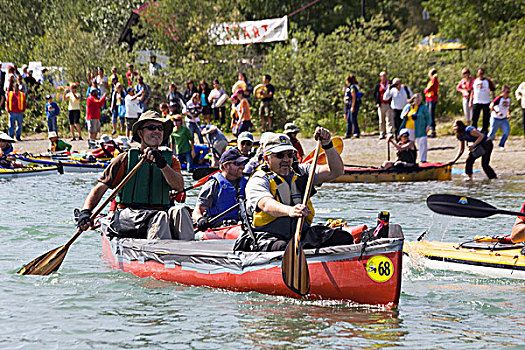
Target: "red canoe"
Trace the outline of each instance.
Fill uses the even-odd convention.
[[[107,221],[102,220],[102,257],[113,267],[140,277],[149,277],[160,280],[195,286],[204,286],[242,292],[256,292],[273,295],[302,298],[286,287],[282,280],[281,261],[283,252],[232,252],[234,240],[220,239],[200,241],[148,240],[113,238],[106,237]],[[362,243],[351,245],[305,250],[311,278],[311,292],[304,299],[332,299],[379,306],[393,307],[398,304],[401,286],[403,235],[399,225],[391,225],[390,237],[371,241],[364,247]]]

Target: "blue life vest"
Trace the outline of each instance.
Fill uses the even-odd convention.
[[[465,136],[463,137],[459,137],[460,142],[461,141],[474,142],[477,140],[477,137],[471,135],[471,131],[475,129],[477,130],[475,127],[471,126],[467,126],[465,130]],[[483,144],[486,140],[487,139],[487,135],[482,133],[484,137],[481,143]]]
[[[220,172],[210,177],[219,183],[219,191],[217,195],[214,199],[211,207],[207,211],[209,216],[212,217],[217,215],[225,211],[238,203],[238,196],[240,195],[244,196],[247,180],[243,176],[239,181],[239,190],[238,191]],[[239,216],[238,209],[235,210],[224,216],[220,221],[229,220],[238,220]]]

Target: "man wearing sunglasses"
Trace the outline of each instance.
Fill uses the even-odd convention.
[[[314,210],[310,200],[306,206],[302,204],[307,182],[309,170],[311,165],[299,164],[297,170],[291,169],[296,150],[291,143],[289,138],[283,134],[270,134],[266,140],[264,146],[264,162],[249,179],[246,188],[246,202],[247,214],[252,217],[253,238],[247,231],[240,235],[235,246],[235,250],[246,250],[271,251],[284,250],[295,231],[298,217],[305,217],[305,223],[303,229],[302,242],[314,247],[344,244],[349,244],[353,242],[350,234],[329,228],[322,225],[311,226],[314,216]],[[320,140],[327,157],[327,164],[317,166],[313,184],[318,185],[333,180],[343,174],[344,169],[342,160],[339,154],[333,147],[330,132],[326,129],[318,127],[315,132],[315,138]]]
[[[140,147],[131,149],[127,152],[116,157],[106,169],[86,199],[76,225],[85,231],[91,224],[90,219],[92,210],[96,207],[106,191],[115,188],[143,157],[147,160],[126,184],[118,195],[116,201],[118,205],[108,231],[112,236],[147,239],[170,239],[191,240],[194,236],[192,221],[189,212],[183,207],[176,207],[168,208],[170,201],[169,193],[171,189],[181,191],[184,186],[180,163],[170,149],[159,149],[160,145],[168,139],[173,128],[172,122],[161,117],[156,111],[146,111],[133,126],[133,140],[140,142]]]
[[[255,152],[251,151],[254,143],[254,138],[251,132],[246,131],[239,134],[239,135],[237,139],[237,148],[244,157],[251,158],[255,155]]]
[[[192,216],[198,226],[199,231],[204,231],[211,227],[209,220],[215,216],[227,210],[237,204],[239,196],[244,196],[247,181],[243,174],[243,170],[248,158],[244,157],[237,148],[232,148],[223,153],[220,159],[220,164],[221,172],[211,176],[202,189],[200,193]],[[213,227],[223,226],[224,223],[234,221],[236,224],[239,219],[239,213],[237,209],[222,217],[219,222],[214,223]]]

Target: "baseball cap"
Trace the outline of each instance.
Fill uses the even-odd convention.
[[[298,133],[300,130],[295,124],[291,123],[286,123],[284,127],[284,132],[285,134],[290,133]]]
[[[267,137],[265,141],[264,148],[264,153],[266,154],[277,153],[288,150],[297,151],[291,143],[289,137],[284,134],[272,134]]]
[[[125,91],[128,93],[132,92],[130,91],[134,91],[136,90],[132,87],[127,87],[129,88]]]
[[[399,135],[400,136],[404,135],[405,134],[410,135],[410,132],[408,128],[404,128],[400,130]]]
[[[47,100],[52,98],[52,96],[48,94],[48,95],[45,96],[46,101]]]
[[[230,162],[244,162],[248,160],[248,158],[243,156],[237,148],[231,148],[223,153],[220,159],[220,163],[223,164]]]
[[[237,139],[238,142],[247,141],[251,141],[252,143],[254,142],[254,138],[252,134],[253,133],[247,132],[249,131],[245,131],[241,133],[240,133]]]
[[[400,83],[400,79],[396,77],[396,78],[393,79],[392,84],[395,85],[399,83]]]

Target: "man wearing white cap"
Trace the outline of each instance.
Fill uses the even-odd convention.
[[[392,108],[394,124],[396,136],[399,132],[402,120],[401,119],[401,114],[403,109],[413,94],[411,90],[407,85],[401,84],[401,80],[398,78],[394,78],[390,87],[383,95],[383,99],[391,99],[391,108]]]
[[[250,178],[246,186],[246,205],[247,213],[251,218],[254,234],[253,238],[246,232],[240,235],[234,249],[239,250],[272,251],[283,250],[293,235],[299,217],[305,217],[305,223],[302,242],[312,246],[346,244],[350,244],[352,239],[350,234],[340,235],[324,226],[311,226],[314,218],[314,210],[310,199],[305,207],[302,203],[311,164],[299,164],[298,169],[291,169],[296,150],[291,143],[289,138],[283,134],[270,134],[267,139],[264,146],[264,163]],[[344,173],[342,158],[332,145],[330,132],[326,129],[318,127],[315,132],[315,138],[320,139],[322,147],[325,151],[328,164],[317,166],[313,184],[319,185],[325,182],[333,180]]]
[[[240,134],[239,135],[237,139],[237,148],[244,157],[251,158],[255,155],[255,152],[251,151],[254,143],[254,139],[253,134],[247,131],[245,131]]]

